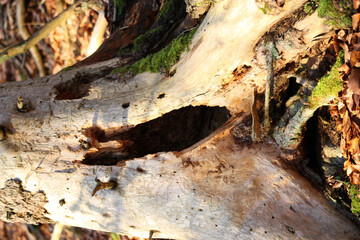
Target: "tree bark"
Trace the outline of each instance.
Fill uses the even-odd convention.
[[[143,73],[130,78],[109,72],[116,67],[128,64],[129,59],[114,58],[110,60],[61,72],[53,76],[16,83],[0,84],[0,124],[5,130],[6,138],[1,142],[0,195],[1,218],[6,221],[25,221],[30,223],[53,222],[144,237],[153,231],[153,238],[192,239],[220,238],[229,239],[357,239],[360,233],[359,227],[342,215],[306,180],[279,157],[280,151],[275,145],[261,144],[246,146],[239,143],[234,136],[235,127],[251,112],[254,87],[264,92],[266,76],[266,64],[261,64],[261,46],[257,45],[263,35],[283,19],[301,7],[305,1],[288,0],[276,15],[264,14],[252,0],[225,0],[214,3],[194,36],[189,50],[174,67],[177,71],[171,78],[159,73]],[[282,65],[291,61],[313,44],[310,40],[326,28],[319,19],[311,15],[312,25],[297,25],[304,39],[303,44],[283,54]],[[16,97],[22,96],[29,111],[18,111]],[[323,27],[314,29],[317,23]]]

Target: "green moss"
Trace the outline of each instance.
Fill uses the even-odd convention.
[[[327,74],[319,80],[318,84],[317,84],[309,98],[309,104],[310,108],[315,108],[315,109],[327,103],[331,99],[337,97],[338,92],[342,89],[343,82],[340,78],[340,74],[338,70],[337,69],[344,64],[344,53],[345,52],[341,51],[338,56],[336,62],[332,67],[329,74]]]
[[[358,197],[359,192],[359,188],[355,185],[351,185],[349,188],[349,195],[351,202],[351,209],[352,213],[358,216],[360,216],[360,199]]]
[[[113,240],[120,240],[119,236],[117,235],[119,234],[113,233],[109,233],[109,237]]]
[[[318,10],[318,16],[320,17],[324,17],[327,19],[326,23],[337,28],[344,28],[351,27],[352,25],[352,21],[351,16],[354,12],[352,1],[353,0],[317,0]]]
[[[69,71],[73,68],[70,66],[66,67],[61,70],[61,72],[65,71]]]
[[[119,56],[124,53],[126,52],[127,48],[122,48],[117,52],[117,56]]]
[[[131,72],[132,74],[136,74],[148,71],[149,72],[161,72],[165,71],[168,72],[173,65],[178,61],[181,55],[184,51],[188,49],[188,47],[191,42],[192,37],[196,30],[194,29],[182,35],[175,39],[169,44],[157,53],[148,55],[148,56],[136,62],[130,66],[118,68],[113,70],[112,73],[120,73]]]
[[[266,1],[265,4],[263,8],[258,8],[262,11],[263,11],[264,14],[267,14],[268,11],[271,12],[271,8],[270,8],[268,3]]]
[[[166,16],[169,11],[170,10],[171,10],[173,6],[175,1],[173,0],[167,0],[161,9],[161,10],[157,17],[156,22],[160,21],[162,19]]]
[[[149,31],[144,34],[141,35],[134,40],[132,51],[133,53],[137,53],[141,48],[143,45],[143,43],[153,35],[157,35],[160,34],[163,29],[163,27],[161,26],[156,28],[155,28]]]
[[[119,15],[121,15],[123,11],[127,4],[127,0],[115,0],[114,2],[115,6],[117,9]]]
[[[313,0],[312,0],[308,1],[308,2],[304,4],[303,8],[305,13],[310,15],[311,14],[315,12],[318,6],[317,1]]]

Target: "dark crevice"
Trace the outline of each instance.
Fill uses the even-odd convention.
[[[304,155],[305,159],[310,159],[310,161],[306,162],[306,165],[303,165],[309,170],[311,170],[323,179],[324,178],[322,168],[319,160],[321,157],[321,150],[319,144],[318,137],[318,113],[319,111],[317,110],[312,117],[308,120],[306,124],[306,128],[303,141],[304,147]]]
[[[61,83],[56,86],[55,85],[56,94],[55,99],[58,100],[64,100],[79,99],[88,95],[89,90],[91,83],[95,76],[89,77],[88,75],[80,73],[77,73],[71,80]]]
[[[86,154],[82,163],[90,165],[114,165],[123,160],[139,157],[158,152],[177,151],[181,151],[191,146],[200,140],[206,137],[226,122],[230,117],[229,111],[224,107],[216,107],[200,106],[196,107],[188,106],[168,113],[159,118],[150,121],[129,129],[124,128],[114,129],[102,129],[98,127],[92,127],[85,130],[84,134],[92,139],[92,142],[97,142],[99,146],[111,143],[116,147],[98,147],[96,152],[90,151]],[[92,146],[97,145],[92,143]]]
[[[297,94],[301,86],[301,85],[296,82],[296,77],[289,77],[287,81],[282,88],[283,88],[278,94],[277,100],[275,101],[279,103],[277,105],[276,103],[270,106],[274,108],[273,109],[272,116],[275,122],[279,121],[282,118],[285,113],[287,109],[286,104],[289,99]]]
[[[129,107],[130,105],[130,103],[125,103],[121,105],[123,106],[122,107],[125,109]]]

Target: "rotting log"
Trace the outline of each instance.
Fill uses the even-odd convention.
[[[263,14],[253,1],[222,0],[214,4],[194,36],[189,52],[185,53],[175,67],[177,72],[170,78],[160,74],[143,73],[130,78],[110,73],[113,68],[128,64],[128,59],[114,59],[66,71],[44,78],[0,85],[0,125],[5,128],[6,138],[0,142],[1,159],[0,188],[1,218],[6,221],[53,222],[146,237],[152,232],[153,238],[196,239],[218,238],[232,239],[357,239],[360,233],[359,227],[343,216],[309,183],[279,158],[279,151],[276,147],[263,144],[246,147],[238,143],[231,130],[250,112],[253,97],[254,85],[264,92],[267,67],[254,60],[256,43],[274,25],[300,7],[305,1],[288,0],[276,16]],[[305,40],[302,46],[286,53],[282,60],[286,63],[310,46],[312,37],[322,33],[314,30],[315,23],[311,19],[312,25],[301,29]],[[17,106],[17,96],[22,96],[29,111],[18,111]],[[94,190],[100,182],[114,182],[111,189]]]

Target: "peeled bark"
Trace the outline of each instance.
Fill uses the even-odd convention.
[[[277,15],[265,15],[253,1],[224,0],[214,4],[194,36],[189,52],[185,53],[175,67],[177,72],[170,78],[160,74],[143,73],[131,78],[109,73],[114,67],[128,63],[126,59],[113,59],[67,71],[63,71],[54,76],[17,83],[0,84],[1,107],[0,123],[5,129],[6,137],[0,144],[1,158],[0,187],[1,219],[9,221],[52,222],[145,237],[152,231],[153,238],[196,239],[218,238],[227,239],[356,239],[360,232],[355,224],[343,216],[306,180],[279,158],[279,151],[275,146],[260,144],[247,147],[237,142],[233,129],[251,110],[254,85],[264,92],[266,73],[259,60],[253,61],[257,44],[262,36],[275,24],[300,7],[305,1],[288,0]],[[302,46],[286,53],[282,61],[290,61],[312,44],[311,37],[318,34],[313,25],[302,28],[305,41]],[[28,112],[16,110],[16,96],[22,96],[29,108]],[[93,190],[100,182],[113,182],[110,189]]]

